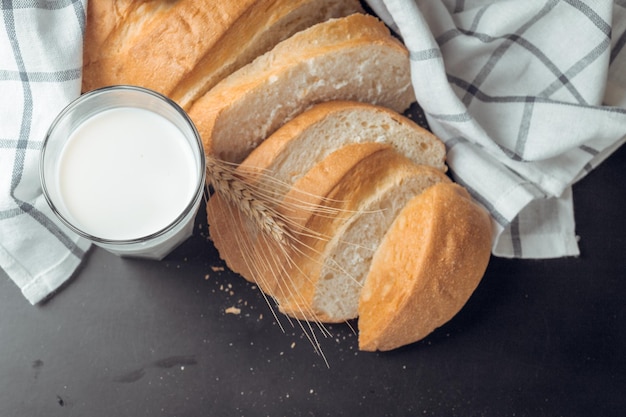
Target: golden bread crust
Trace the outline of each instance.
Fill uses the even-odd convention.
[[[473,201],[465,189],[456,184],[437,184],[412,200],[395,220],[374,257],[369,275],[361,293],[359,304],[359,348],[366,351],[389,350],[420,340],[452,318],[465,304],[479,283],[486,269],[491,254],[491,222],[488,213]]]

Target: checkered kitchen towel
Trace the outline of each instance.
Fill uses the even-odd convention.
[[[85,1],[56,0],[44,1],[15,0],[1,2],[0,39],[0,267],[19,287],[30,303],[37,303],[57,288],[73,274],[89,246],[87,242],[77,237],[56,221],[43,198],[40,186],[38,164],[42,142],[48,127],[58,112],[81,92],[82,36],[85,26]]]
[[[579,255],[573,213],[572,184],[587,174],[623,143],[626,133],[626,0],[544,0],[499,0],[367,0],[373,10],[401,36],[410,51],[413,86],[431,128],[447,145],[449,167],[456,180],[467,187],[477,199],[491,212],[495,227],[494,255],[505,257],[546,258]]]

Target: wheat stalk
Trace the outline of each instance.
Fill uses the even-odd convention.
[[[250,178],[245,178],[244,174],[237,172],[234,165],[207,155],[206,162],[207,179],[215,191],[230,203],[237,207],[263,232],[281,244],[289,244],[291,235],[284,221],[269,206],[266,196],[261,194],[251,183]]]
[[[238,247],[245,258],[249,261],[253,276],[253,280],[262,289],[267,286],[263,271],[271,270],[277,276],[287,279],[284,262],[290,263],[291,259],[290,252],[298,246],[299,241],[293,232],[293,225],[285,215],[280,213],[274,207],[281,202],[275,201],[273,195],[262,188],[259,183],[271,183],[275,189],[285,188],[285,184],[278,183],[269,173],[254,171],[243,171],[239,165],[231,163],[206,155],[206,173],[207,183],[212,187],[214,192],[223,198],[235,211],[230,210],[221,214],[233,221],[233,226],[239,223],[240,215],[250,220],[253,226],[261,232],[259,239],[265,241],[265,245],[274,247],[275,251],[271,251],[267,256],[256,251],[251,235],[239,235],[238,227],[233,227],[233,231],[237,236]],[[328,367],[328,362],[322,350],[312,325],[298,321],[300,327],[312,346],[322,356]],[[280,321],[266,293],[262,290],[263,295],[275,319],[282,329]],[[328,332],[320,322],[316,324],[323,334],[328,335]],[[271,239],[277,245],[273,245],[265,239]],[[292,318],[286,317],[290,322]]]
[[[279,302],[276,296],[280,294],[280,298],[294,300],[296,308],[300,308],[301,297],[293,284],[294,278],[307,279],[306,273],[300,270],[293,256],[311,257],[313,249],[310,242],[316,240],[329,240],[331,236],[324,236],[309,228],[294,214],[302,211],[314,213],[319,216],[335,217],[347,211],[341,208],[340,201],[298,191],[288,198],[284,198],[291,186],[276,179],[269,171],[250,169],[206,155],[207,184],[227,203],[217,215],[232,223],[232,228],[223,232],[234,234],[238,252],[247,264],[250,276],[244,275],[249,280],[258,284],[278,324],[281,324],[268,296]],[[314,328],[318,328],[325,337],[331,336],[325,325],[314,318],[315,325],[307,321],[296,320],[298,324],[313,347],[327,362]],[[264,290],[274,288],[274,284],[281,281],[288,285],[275,287],[278,292],[270,291],[266,294]],[[337,264],[337,269],[340,273],[344,269]],[[302,316],[312,316],[301,310]],[[219,227],[214,233],[221,233]],[[285,316],[290,322],[292,318]],[[248,224],[249,228],[241,225]]]

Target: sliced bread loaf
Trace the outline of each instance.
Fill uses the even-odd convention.
[[[491,243],[491,223],[488,213],[475,203],[465,189],[456,184],[442,183],[430,188],[410,201],[397,217],[386,234],[372,261],[370,271],[360,295],[358,310],[359,349],[368,351],[393,349],[420,340],[452,318],[465,304],[478,285],[486,269],[490,257]]]
[[[293,258],[292,267],[284,274],[289,278],[274,294],[279,304],[280,311],[295,318],[321,322],[341,322],[358,317],[358,301],[363,283],[368,273],[371,260],[380,242],[397,215],[409,200],[431,186],[440,182],[450,183],[450,179],[439,170],[426,165],[417,165],[393,149],[386,149],[365,159],[327,195],[330,200],[326,203],[342,209],[340,214],[330,220],[325,214],[311,216],[306,225],[307,236],[301,236],[298,254]]]
[[[370,104],[351,101],[331,101],[315,105],[286,123],[256,148],[239,166],[237,170],[248,185],[254,188],[278,215],[283,217],[292,232],[298,232],[306,223],[314,208],[318,207],[328,192],[353,165],[383,145],[390,146],[406,155],[416,163],[430,165],[441,171],[445,171],[445,147],[439,139],[409,119],[392,110]],[[214,244],[231,269],[252,281],[258,281],[260,276],[268,275],[257,271],[270,269],[257,264],[272,264],[272,269],[277,268],[272,259],[250,255],[257,241],[262,238],[264,246],[272,246],[265,236],[260,236],[253,223],[242,220],[235,207],[226,203],[218,194],[208,201],[208,220]],[[369,142],[369,146],[348,146]],[[257,259],[254,265],[250,264],[252,259]]]
[[[354,14],[347,17],[329,20],[297,33],[280,43],[273,49],[224,79],[195,102],[189,112],[200,133],[207,153],[225,161],[240,162],[262,141],[286,122],[315,103],[340,99],[370,102],[402,112],[414,101],[414,94],[411,86],[408,51],[389,31],[384,24],[373,16]]]

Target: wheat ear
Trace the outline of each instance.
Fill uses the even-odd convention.
[[[231,249],[238,252],[249,270],[243,277],[258,285],[276,320],[280,324],[279,318],[269,298],[280,304],[282,299],[291,301],[292,314],[299,311],[297,322],[307,339],[328,365],[314,328],[319,329],[323,336],[330,336],[330,332],[317,318],[314,312],[305,311],[301,305],[306,302],[297,291],[295,280],[309,279],[307,273],[299,268],[294,257],[300,256],[309,259],[316,259],[313,254],[317,253],[312,242],[319,240],[330,240],[332,236],[327,236],[309,228],[300,216],[304,213],[314,213],[318,216],[332,218],[350,211],[343,208],[342,200],[336,200],[297,190],[285,198],[292,186],[275,178],[272,172],[261,169],[247,168],[206,155],[207,183],[226,204],[219,210],[225,210],[212,215],[224,218],[233,226],[222,231],[235,234],[236,248]],[[346,272],[340,265],[335,265],[337,272]],[[222,234],[221,228],[215,228],[211,233]],[[286,316],[291,323],[292,317]]]
[[[239,208],[247,217],[251,219],[258,228],[281,244],[288,244],[290,240],[290,233],[284,221],[279,218],[273,210],[269,208],[265,198],[257,193],[255,188],[250,186],[249,182],[236,171],[235,166],[210,156],[206,156],[206,162],[207,180],[213,188],[219,194],[230,203]]]

